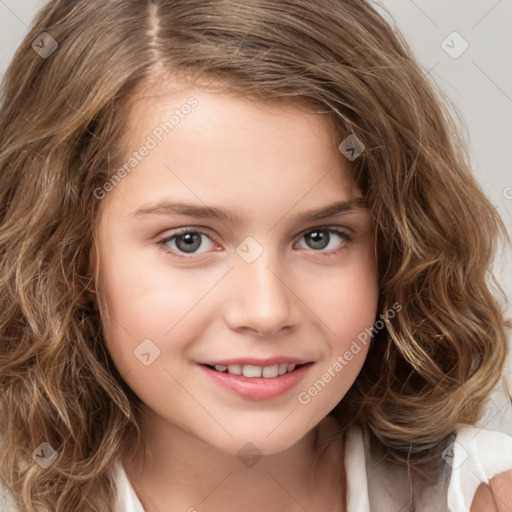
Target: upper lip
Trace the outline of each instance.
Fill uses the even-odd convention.
[[[225,366],[232,365],[250,365],[262,367],[285,363],[292,364],[303,364],[313,362],[311,360],[288,356],[277,356],[264,359],[250,358],[237,358],[214,361],[201,361],[200,364],[212,366],[221,365]]]

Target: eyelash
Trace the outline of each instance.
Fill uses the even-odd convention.
[[[336,249],[332,249],[328,251],[310,249],[312,252],[321,254],[324,257],[334,256],[344,248],[346,244],[350,244],[353,240],[351,235],[337,227],[327,226],[322,226],[318,227],[312,228],[300,234],[299,240],[309,234],[319,231],[323,231],[336,234],[346,243],[341,245]],[[213,242],[209,232],[201,228],[190,228],[188,227],[177,230],[171,235],[165,237],[157,241],[156,245],[165,247],[170,250],[167,251],[179,257],[190,258],[194,256],[194,253],[180,253],[166,246],[167,243],[178,237],[191,233],[204,235]]]

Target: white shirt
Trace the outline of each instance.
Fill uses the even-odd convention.
[[[481,482],[488,483],[494,476],[512,470],[512,437],[500,432],[481,429],[464,425],[458,429],[452,450],[445,454],[446,478],[419,498],[417,512],[470,512],[470,507],[477,489]],[[407,488],[404,469],[400,468],[391,469],[372,459],[362,429],[354,425],[346,433],[344,458],[347,480],[347,512],[373,512],[377,511],[396,512],[406,510]],[[128,479],[121,462],[116,465],[119,508],[117,512],[145,512],[143,507]]]

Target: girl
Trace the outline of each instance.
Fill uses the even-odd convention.
[[[367,2],[356,0],[234,2],[230,0],[54,0],[41,11],[6,74],[0,117],[1,226],[0,471],[8,511],[318,511],[503,511],[512,507],[512,438],[476,427],[488,396],[500,378],[506,352],[506,322],[489,285],[490,266],[503,223],[474,180],[447,109],[440,102],[402,39]]]

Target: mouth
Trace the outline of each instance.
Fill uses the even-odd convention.
[[[264,366],[249,364],[218,364],[214,365],[206,364],[201,365],[217,372],[230,375],[241,376],[248,378],[252,378],[275,379],[296,371],[303,366],[314,364],[312,362],[300,363],[282,362]]]
[[[314,362],[275,362],[271,365],[240,364],[231,361],[227,364],[215,364],[203,363],[198,365],[204,375],[213,383],[217,386],[248,400],[258,401],[275,399],[288,394],[305,378]]]

